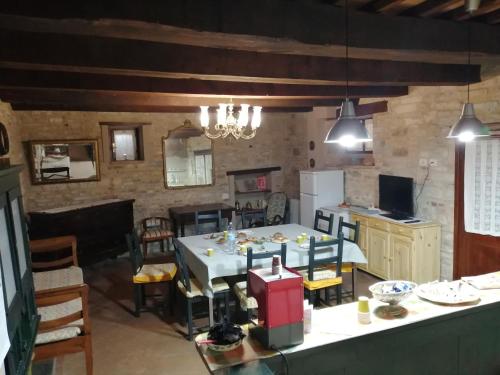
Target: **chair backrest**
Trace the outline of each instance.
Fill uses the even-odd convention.
[[[271,258],[275,255],[281,255],[281,261],[282,265],[286,266],[286,256],[287,248],[286,243],[282,243],[280,249],[272,251],[268,251],[264,252],[254,253],[252,248],[250,246],[247,250],[247,276],[249,270],[253,268],[253,259],[262,259]]]
[[[168,219],[164,217],[149,217],[142,220],[142,226],[143,230],[158,229],[168,229],[169,219]]]
[[[256,209],[248,210],[244,209],[241,211],[242,227],[245,228],[249,228],[259,226],[266,226],[266,209]]]
[[[284,224],[286,210],[287,198],[286,194],[283,192],[275,192],[270,195],[268,199],[266,210],[266,219],[269,224],[273,225],[280,224]]]
[[[220,231],[222,224],[222,214],[220,209],[215,211],[207,211],[203,212],[197,211],[195,213],[195,228],[196,234],[204,234],[202,231],[201,224],[210,223],[216,223],[216,231]]]
[[[322,241],[316,242],[314,235],[310,237],[309,257],[308,272],[308,277],[309,281],[314,281],[314,269],[318,266],[324,264],[336,264],[336,277],[341,276],[341,271],[343,251],[343,235],[344,234],[340,233],[337,239],[326,241]],[[331,252],[333,246],[337,245],[337,255],[329,257],[316,259],[316,256],[320,254],[323,251]]]
[[[183,249],[183,245],[179,243],[175,238],[173,242],[175,251],[176,261],[179,272],[177,273],[181,282],[184,286],[188,292],[191,292],[191,287],[190,283],[189,270],[185,261],[184,253]]]
[[[347,241],[358,244],[360,232],[360,222],[358,221],[354,224],[349,223],[344,221],[342,216],[340,216],[339,219],[338,235],[343,232],[343,228],[348,228],[350,233],[354,233],[353,237],[352,235],[346,236],[344,234],[344,239]]]
[[[136,275],[140,272],[144,263],[144,259],[140,247],[139,237],[135,231],[132,232],[126,235],[126,240],[130,255],[130,258],[132,265],[133,274]]]
[[[316,210],[315,215],[314,226],[314,230],[331,235],[333,234],[334,216],[332,212],[328,217],[324,215],[323,211],[319,210]],[[319,224],[320,220],[322,221],[326,221],[328,224],[328,229],[326,230],[320,228]]]
[[[32,267],[34,271],[39,271],[53,269],[65,268],[71,266],[78,266],[77,251],[77,238],[72,235],[64,236],[52,237],[44,239],[30,241],[30,247],[32,259]]]

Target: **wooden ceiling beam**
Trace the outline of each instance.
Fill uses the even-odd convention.
[[[357,118],[367,118],[372,117],[373,114],[387,112],[388,107],[386,99],[385,101],[381,101],[363,104],[359,104],[355,106],[355,110]],[[340,115],[340,108],[338,108],[336,112],[336,117],[327,120],[332,120],[338,118]]]
[[[137,105],[115,105],[91,104],[81,105],[83,104],[65,104],[43,103],[29,103],[18,102],[10,104],[14,111],[68,111],[91,112],[130,112],[153,113],[199,113],[201,109],[197,106],[159,106]],[[263,109],[264,113],[294,113],[311,112],[314,107],[268,107]]]
[[[99,106],[103,108],[117,106],[155,106],[194,107],[202,105],[216,106],[222,101],[228,101],[227,97],[193,97],[182,95],[175,95],[160,93],[113,91],[93,90],[57,89],[18,88],[0,86],[0,100],[11,103],[40,104],[55,104],[60,104],[88,106]],[[266,107],[302,107],[325,106],[337,106],[341,104],[342,99],[332,98],[308,98],[260,97],[256,98],[238,97],[232,97],[235,105],[247,102],[251,105],[256,105]]]
[[[345,86],[319,85],[293,85],[262,83],[212,81],[206,80],[156,78],[133,76],[125,78],[114,75],[47,71],[42,74],[38,71],[32,71],[0,68],[0,86],[47,88],[98,90],[129,91],[168,93],[173,94],[181,94],[191,96],[244,96],[248,97],[257,96],[263,97],[270,96],[314,98],[326,97],[335,98],[345,98]],[[352,86],[349,91],[350,97],[394,97],[408,94],[408,86]]]
[[[4,30],[0,29],[0,67],[33,70],[66,71],[103,74],[184,79],[188,78],[208,80],[265,83],[298,84],[345,84],[345,59],[311,56],[287,55],[241,51],[235,51],[161,43],[77,35],[45,34]],[[467,81],[469,66],[454,64],[436,64],[356,59],[349,59],[349,80],[354,85],[464,85]],[[470,67],[470,82],[480,82],[480,65]]]
[[[464,4],[464,0],[428,0],[417,6],[406,11],[401,14],[406,15],[417,16],[426,18],[438,16],[443,13],[448,12],[463,6]]]
[[[459,21],[463,21],[476,18],[496,11],[500,9],[500,0],[483,0],[480,5],[478,9],[474,12],[466,12],[464,9],[460,12],[452,15],[450,18]]]
[[[69,6],[67,2],[56,0],[49,3],[24,1],[3,3],[0,27],[29,31],[85,34],[202,46],[277,53],[341,57],[344,53],[345,28],[343,8],[309,1],[267,0],[243,1],[222,0],[218,1],[167,0],[146,6],[132,0],[123,0],[113,6],[94,0],[90,0]],[[371,59],[375,56],[379,58],[407,61],[450,62],[459,61],[457,54],[464,51],[463,41],[467,30],[455,22],[429,19],[415,19],[404,17],[383,17],[379,15],[353,11],[350,15],[350,44],[352,57]],[[473,52],[486,58],[500,54],[500,31],[490,25],[475,24],[471,27]],[[429,0],[413,8],[424,14],[438,13],[457,3],[447,1]]]
[[[496,24],[500,23],[500,10],[495,12],[494,12],[486,17],[486,22],[492,24]]]
[[[375,0],[358,9],[362,11],[373,12],[377,12],[389,15],[396,15],[410,8],[419,5],[426,0]]]

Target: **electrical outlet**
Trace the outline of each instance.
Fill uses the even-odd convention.
[[[438,165],[438,160],[436,159],[429,159],[429,166],[432,167],[437,167]]]
[[[427,167],[428,165],[428,160],[424,158],[421,158],[419,161],[419,166],[422,167]]]

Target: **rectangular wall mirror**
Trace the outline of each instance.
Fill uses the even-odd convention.
[[[163,148],[164,168],[165,186],[168,188],[181,188],[214,185],[213,162],[213,154],[212,141],[205,136],[202,130],[193,126],[190,121],[186,120],[184,125],[169,132],[167,137],[163,137]]]
[[[100,177],[99,169],[98,140],[48,140],[44,141],[29,141],[29,158],[31,169],[31,178],[33,184],[43,184],[94,181],[98,181]]]

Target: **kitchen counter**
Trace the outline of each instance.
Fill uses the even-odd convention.
[[[372,324],[362,325],[357,322],[357,303],[352,303],[314,311],[312,332],[305,335],[303,344],[282,350],[289,363],[289,374],[441,374],[500,374],[500,289],[481,291],[481,299],[477,304],[452,306],[438,305],[425,301],[413,295],[401,304],[408,310],[408,315],[403,319],[386,320],[376,317],[373,313],[377,307],[385,304],[371,299]],[[281,359],[278,353],[263,349],[259,343],[248,337],[240,350],[227,353],[216,353],[199,345],[200,354],[211,373],[228,373],[228,369],[259,365],[275,370],[282,366]]]

